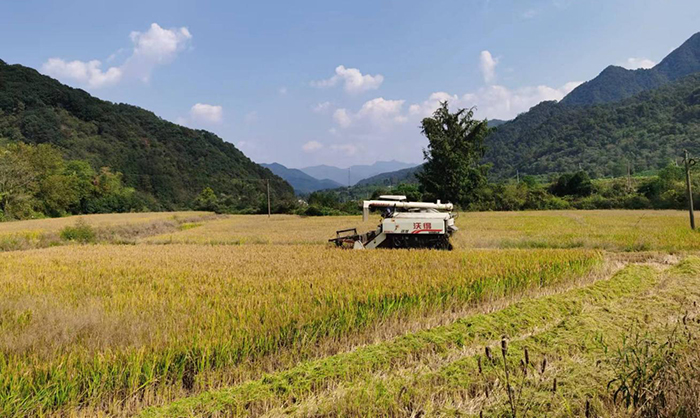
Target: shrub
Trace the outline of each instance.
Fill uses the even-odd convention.
[[[93,228],[82,219],[78,220],[74,226],[68,226],[62,229],[60,235],[62,240],[66,241],[70,241],[82,243],[88,243],[95,242],[96,234]]]

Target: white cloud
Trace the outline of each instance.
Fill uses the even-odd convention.
[[[628,69],[637,69],[642,68],[646,69],[654,67],[657,63],[647,58],[642,58],[630,57],[624,62],[620,65]]]
[[[533,106],[543,101],[560,100],[582,82],[570,82],[559,88],[555,88],[544,85],[524,87],[513,89],[498,85],[491,85],[480,89],[473,93],[468,93],[461,96],[454,95],[444,92],[435,92],[423,103],[411,105],[408,112],[421,118],[430,116],[442,101],[447,101],[452,109],[457,107],[468,108],[476,106],[478,111],[477,118],[500,119],[509,120],[528,110]]]
[[[280,95],[286,95],[288,91],[287,87],[280,87],[278,91]]]
[[[313,112],[318,113],[326,113],[332,106],[330,102],[326,101],[326,102],[319,103],[312,108]]]
[[[361,119],[366,118],[381,126],[394,123],[402,123],[407,120],[405,116],[401,114],[404,100],[386,100],[380,97],[366,102],[358,112],[357,117]]]
[[[186,27],[168,29],[164,29],[154,22],[146,32],[131,31],[130,38],[133,44],[131,54],[121,66],[113,66],[103,71],[99,60],[83,61],[66,61],[60,58],[51,58],[42,65],[42,72],[67,82],[72,82],[91,88],[99,88],[114,85],[127,78],[134,78],[148,82],[156,66],[169,64],[187,45],[192,36]],[[107,58],[108,63],[115,60],[125,49],[121,49]]]
[[[353,68],[347,68],[340,64],[335,70],[335,75],[328,79],[317,81],[312,81],[311,85],[318,88],[332,87],[336,85],[340,82],[343,82],[345,91],[352,94],[372,90],[378,89],[383,82],[384,78],[380,73],[373,76],[368,74],[363,75],[359,69]]]
[[[381,97],[366,101],[356,114],[351,114],[345,109],[337,109],[333,116],[336,123],[342,128],[347,128],[352,125],[355,121],[367,121],[374,126],[384,129],[387,129],[393,125],[402,123],[407,121],[407,117],[402,114],[402,108],[405,100],[387,100]]]
[[[346,109],[342,108],[336,110],[333,115],[334,120],[340,127],[345,128],[349,127],[351,123],[352,123],[351,118]]]
[[[213,123],[220,123],[223,119],[223,110],[222,106],[199,103],[195,103],[190,110],[190,118],[193,122],[198,123],[212,124]]]
[[[459,104],[459,97],[456,95],[451,95],[445,92],[436,92],[431,94],[427,100],[420,104],[414,104],[409,107],[409,114],[417,116],[421,118],[428,117],[439,107],[440,103],[446,101],[451,104]]]
[[[58,79],[72,82],[92,88],[98,88],[116,84],[121,80],[123,73],[121,68],[115,67],[111,67],[105,71],[101,71],[101,62],[97,60],[93,60],[88,62],[76,61],[67,62],[59,58],[50,58],[47,62],[42,65],[42,72]]]
[[[142,32],[135,31],[131,32],[130,37],[134,45],[133,54],[129,57],[124,65],[126,71],[145,82],[149,81],[152,71],[156,66],[170,63],[176,56],[180,52],[185,48],[192,36],[186,27],[182,27],[178,29],[164,29],[155,23],[152,23],[148,31]]]
[[[485,50],[480,53],[480,69],[482,73],[485,83],[491,83],[495,78],[495,70],[498,60],[494,58],[490,52]]]
[[[302,145],[302,150],[307,153],[312,152],[319,150],[323,148],[323,144],[317,141],[309,141]]]
[[[519,114],[528,110],[535,105],[543,101],[560,100],[573,89],[581,83],[579,82],[570,82],[559,88],[555,88],[544,85],[523,87],[512,90],[506,87],[498,85],[494,85],[483,88],[474,93],[464,95],[461,99],[462,104],[470,103],[472,105],[476,105],[479,110],[481,117],[486,117],[490,119],[511,119],[515,117]]]
[[[529,86],[513,89],[500,85],[488,83],[496,77],[495,69],[497,62],[488,51],[482,51],[480,55],[480,68],[488,85],[479,89],[475,92],[465,94],[461,96],[444,92],[436,92],[431,94],[428,99],[421,103],[413,104],[409,107],[409,116],[423,118],[431,115],[443,101],[447,101],[451,108],[470,108],[476,106],[478,113],[477,118],[500,119],[511,119],[528,110],[533,106],[543,101],[560,100],[582,82],[570,82],[558,88],[543,85]]]

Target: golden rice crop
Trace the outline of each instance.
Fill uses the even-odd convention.
[[[182,211],[180,212],[156,212],[134,213],[83,215],[60,218],[51,218],[22,221],[0,222],[0,236],[16,234],[33,233],[44,233],[57,232],[67,226],[74,225],[78,220],[82,219],[88,224],[94,227],[105,227],[144,223],[152,222],[162,220],[170,220],[176,218],[191,218],[206,215],[207,212]]]
[[[601,259],[597,252],[585,250],[480,250],[445,252],[431,251],[344,251],[315,245],[255,246],[141,245],[131,246],[105,245],[69,246],[0,254],[0,410],[7,415],[49,412],[126,398],[146,389],[195,388],[197,376],[209,370],[219,370],[287,348],[300,347],[355,331],[393,315],[417,315],[428,310],[448,309],[563,281],[582,275]]]
[[[462,213],[456,222],[462,231],[453,237],[454,245],[461,247],[540,248],[572,248],[579,247],[626,251],[655,250],[700,250],[700,234],[689,228],[688,213],[684,211],[622,210],[580,211],[501,212]]]
[[[363,223],[361,216],[317,217],[304,217],[292,215],[274,215],[270,218],[265,215],[230,215],[223,219],[205,223],[200,227],[189,230],[165,234],[147,238],[143,241],[154,243],[184,243],[219,244],[326,244],[328,239],[334,237],[336,230],[357,227],[359,233],[377,228],[378,217],[372,217],[370,221]]]
[[[628,251],[649,250],[700,250],[700,235],[688,228],[687,211],[643,211],[617,210],[613,211],[565,211],[460,213],[456,221],[460,230],[452,239],[454,245],[459,248],[597,248]],[[171,233],[147,238],[147,242],[162,243],[257,244],[293,244],[297,243],[324,244],[340,229],[356,227],[361,233],[376,228],[380,218],[376,215],[371,216],[369,222],[363,223],[360,216],[328,217],[301,217],[290,215],[276,215],[269,219],[265,216],[233,215],[190,230]]]

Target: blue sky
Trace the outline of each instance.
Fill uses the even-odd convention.
[[[421,118],[431,113],[440,100],[447,99],[456,107],[477,106],[477,118],[511,118],[542,100],[559,99],[578,83],[592,78],[610,63],[634,68],[653,65],[700,29],[700,1],[688,0],[394,1],[123,1],[0,1],[0,59],[29,66],[106,100],[142,106],[171,121],[213,131],[258,162],[279,162],[294,168],[324,163],[340,166],[393,159],[418,163],[422,158],[421,150],[427,143],[417,128]]]

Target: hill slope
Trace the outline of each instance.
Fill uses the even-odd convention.
[[[655,90],[647,91],[621,102],[590,106],[568,106],[552,102],[543,102],[510,122],[502,125],[486,140],[487,153],[484,161],[494,164],[491,174],[497,178],[512,177],[518,171],[522,174],[543,174],[584,169],[594,176],[621,175],[625,173],[628,161],[635,171],[659,168],[681,155],[684,148],[696,155],[700,154],[700,72],[669,84]]]
[[[181,207],[189,203],[204,187],[212,187],[216,193],[225,193],[235,199],[241,207],[255,206],[263,196],[265,179],[269,179],[274,198],[293,197],[292,187],[267,169],[253,162],[232,144],[207,131],[189,129],[164,120],[151,112],[131,105],[112,103],[98,99],[79,89],[71,88],[30,68],[19,65],[8,65],[0,60],[0,137],[31,143],[49,143],[60,149],[66,158],[88,160],[94,168],[107,166],[124,174],[124,181],[128,185],[153,196],[166,208]]]
[[[415,175],[422,167],[422,165],[417,166],[395,171],[383,173],[364,179],[357,183],[357,186],[384,186],[397,185],[403,183],[413,184],[418,182],[418,181]]]
[[[651,69],[630,70],[617,66],[609,66],[595,78],[579,86],[571,92],[562,100],[562,104],[573,105],[588,105],[615,102],[630,97],[643,91],[653,89],[686,76],[700,71],[700,33],[697,33],[672,52],[660,63]]]
[[[353,185],[362,180],[378,174],[388,172],[409,168],[416,165],[397,161],[378,161],[371,165],[355,165],[344,169],[327,165],[323,165],[301,168],[300,170],[313,177],[319,179],[330,179],[346,187],[349,181],[349,185]]]
[[[282,178],[290,184],[298,194],[303,194],[310,193],[314,191],[326,189],[331,189],[344,186],[343,185],[332,180],[326,179],[319,180],[297,169],[290,169],[278,163],[272,163],[270,164],[261,164],[261,166],[268,168],[276,175]]]

